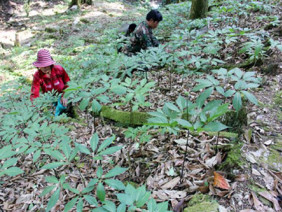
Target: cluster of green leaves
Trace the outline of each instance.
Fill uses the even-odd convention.
[[[148,132],[148,130],[152,127],[148,126],[143,125],[145,126],[135,128],[129,127],[124,133],[126,138],[130,138],[131,139],[137,143],[136,147],[138,148],[140,144],[142,145],[144,143],[150,141],[151,137],[152,137]]]
[[[113,189],[122,190],[125,188],[122,182],[113,178],[125,172],[128,169],[117,166],[113,168],[106,173],[104,173],[102,166],[96,166],[96,178],[92,178],[87,185],[80,191],[78,188],[72,187],[71,183],[67,182],[66,180],[68,176],[63,175],[58,179],[57,177],[53,176],[46,177],[45,179],[47,183],[52,184],[45,188],[41,195],[42,196],[46,195],[51,192],[55,189],[55,190],[48,202],[46,211],[49,211],[56,203],[59,199],[60,191],[64,192],[68,191],[73,193],[72,197],[66,205],[64,211],[69,211],[76,205],[77,211],[82,211],[85,202],[89,205],[93,207],[98,207],[99,203],[95,197],[97,196],[100,202],[104,204],[106,196],[105,184]],[[86,145],[75,143],[75,149],[71,150],[71,146],[67,145],[67,143],[62,143],[61,147],[62,147],[63,154],[59,153],[59,155],[66,155],[60,159],[64,158],[68,161],[54,162],[46,165],[41,168],[44,169],[55,169],[62,165],[66,165],[71,167],[73,169],[77,168],[78,170],[84,167],[84,163],[68,163],[76,157],[76,153],[79,152],[82,154],[91,155],[93,166],[95,160],[102,160],[103,156],[112,154],[116,152],[122,148],[122,146],[115,146],[109,147],[112,143],[115,138],[114,136],[105,140],[99,146],[99,139],[97,134],[94,134],[90,141],[90,150]],[[93,192],[94,188],[96,191],[93,197]],[[58,159],[58,155],[51,155],[57,157]]]
[[[250,89],[259,87],[261,80],[260,78],[255,77],[255,72],[244,72],[238,68],[235,68],[229,71],[222,68],[217,70],[213,70],[215,77],[212,75],[207,75],[205,79],[197,79],[198,84],[193,88],[193,91],[202,91],[199,97],[203,96],[208,98],[215,92],[216,92],[223,96],[225,101],[232,97],[232,104],[237,112],[241,109],[242,105],[242,100],[241,96],[245,97],[248,100],[252,103],[256,104],[258,103],[256,98],[253,94],[249,92]]]
[[[148,119],[148,125],[152,125],[156,126],[163,127],[163,133],[167,131],[171,133],[177,134],[180,128],[185,128],[190,130],[199,132],[202,131],[214,131],[214,132],[223,130],[228,127],[216,120],[228,111],[228,104],[222,104],[222,101],[218,100],[209,101],[206,105],[205,102],[208,97],[203,91],[203,94],[198,97],[194,103],[183,97],[180,95],[176,101],[176,105],[170,102],[166,103],[162,109],[158,108],[156,112],[148,112],[153,117]]]

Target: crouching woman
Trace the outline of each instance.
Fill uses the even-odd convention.
[[[67,105],[67,99],[63,97],[64,90],[68,87],[67,83],[71,80],[63,67],[59,65],[55,65],[55,62],[51,56],[49,51],[45,49],[40,49],[37,54],[37,60],[32,64],[38,69],[33,77],[30,99],[32,101],[39,96],[40,88],[43,94],[44,93],[54,90],[61,94],[56,105],[56,109],[55,116],[60,115],[66,109]]]

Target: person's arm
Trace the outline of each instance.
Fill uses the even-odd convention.
[[[64,87],[63,90],[64,90],[68,87],[67,82],[71,81],[70,80],[69,76],[68,75],[63,67],[61,67],[61,69],[62,79],[64,83]]]
[[[67,82],[71,81],[70,80],[69,76],[68,75],[63,67],[60,67],[60,70],[61,74],[60,72],[63,82],[64,82],[64,86],[61,98],[61,103],[64,104],[62,105],[66,107],[67,105],[67,100],[68,99],[64,98],[64,90],[68,87]]]
[[[38,72],[34,74],[32,85],[31,90],[30,100],[32,101],[36,98],[39,97],[40,85],[40,79],[38,75]]]
[[[157,38],[156,37],[152,35],[152,43],[154,47],[158,47],[159,46],[159,42]]]

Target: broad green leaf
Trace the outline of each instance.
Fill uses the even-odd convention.
[[[13,146],[9,145],[7,146],[6,146],[1,149],[0,150],[0,160],[4,160],[3,159],[11,157],[17,153],[13,151],[12,152],[12,147]]]
[[[101,178],[103,174],[103,170],[101,166],[100,165],[97,169],[97,170],[96,174],[98,178]]]
[[[177,100],[176,101],[176,102],[178,106],[181,110],[182,111],[187,105],[187,103],[185,102],[187,102],[185,98],[181,96],[178,96]]]
[[[207,121],[210,122],[215,120],[219,117],[224,114],[228,111],[228,108],[229,104],[227,103],[222,105],[221,105],[218,107],[217,108],[215,111],[210,114],[210,116]]]
[[[102,107],[98,101],[94,100],[92,102],[92,111],[96,113],[99,113]]]
[[[80,194],[80,191],[77,189],[71,187],[68,183],[64,183],[63,186],[63,188],[68,190],[76,194]]]
[[[45,176],[45,181],[49,183],[59,183],[59,180],[54,176],[47,176],[46,178]]]
[[[118,166],[116,166],[116,167],[110,170],[105,176],[105,178],[108,178],[116,176],[123,173],[128,169],[126,168],[122,168]]]
[[[85,195],[83,196],[87,202],[91,205],[96,206],[98,206],[98,204],[97,200],[93,197],[89,195]]]
[[[79,200],[77,204],[77,212],[82,212],[83,208],[83,199],[81,198],[79,198]]]
[[[65,209],[64,207],[64,212],[68,212],[69,211],[73,208],[77,201],[78,197],[76,197],[74,198],[66,204]]]
[[[241,91],[247,99],[251,102],[256,105],[258,104],[258,102],[255,96],[252,94],[246,91]]]
[[[260,86],[259,84],[255,83],[249,83],[246,85],[246,89],[251,88],[256,88]]]
[[[116,85],[116,86],[111,87],[111,91],[116,94],[118,95],[122,95],[126,93],[127,90],[128,89],[120,85]]]
[[[50,211],[55,205],[59,199],[60,193],[60,188],[58,188],[53,194],[50,199],[47,205],[46,212]]]
[[[100,156],[112,154],[118,151],[124,147],[122,146],[115,146],[113,147],[107,148],[107,149],[99,153],[98,155],[100,155]]]
[[[131,205],[132,205],[135,199],[132,198],[132,196],[122,193],[120,193],[116,194],[116,195],[118,199],[122,204]]]
[[[221,131],[229,127],[227,127],[227,126],[219,122],[212,122],[208,123],[205,127],[204,125],[204,130],[208,131],[215,132]]]
[[[198,107],[202,107],[205,101],[213,92],[214,88],[212,87],[208,89],[201,93],[198,97],[196,101],[196,102],[198,106]]]
[[[61,160],[65,160],[64,156],[58,151],[56,150],[46,149],[45,147],[44,151],[45,153],[60,161]]]
[[[237,91],[233,90],[229,89],[231,90],[227,90],[224,95],[226,98],[227,96],[227,98],[232,96],[232,95]]]
[[[183,127],[187,128],[191,128],[192,126],[192,125],[189,121],[182,119],[178,118],[180,119],[177,119],[177,123],[181,125]]]
[[[54,163],[50,163],[45,165],[40,169],[53,169],[59,167],[63,165],[64,165],[68,164],[64,162],[52,162]]]
[[[90,187],[90,186],[94,186],[98,181],[98,179],[92,179],[88,184],[87,186]]]
[[[99,183],[97,187],[97,196],[99,199],[99,200],[103,202],[105,199],[105,191],[104,187],[102,183]]]
[[[242,72],[239,68],[235,68],[231,70],[230,69],[230,73],[235,73],[239,79],[243,76],[244,72]]]
[[[108,138],[99,146],[98,151],[99,152],[111,144],[113,144],[111,143],[115,140],[115,136],[111,136],[113,137]]]
[[[39,196],[41,197],[46,195],[46,194],[51,192],[56,186],[54,185],[52,186],[47,186]]]
[[[71,147],[70,144],[69,144],[65,141],[63,141],[60,146],[60,148],[65,155],[67,159],[69,159],[71,151]]]
[[[90,155],[91,153],[87,147],[85,145],[81,144],[75,143],[75,145],[81,153],[87,154]]]
[[[87,186],[89,187],[84,188],[82,192],[82,194],[88,193],[89,192],[93,190],[94,188],[94,186],[89,186],[91,187]]]
[[[73,149],[73,150],[70,155],[69,158],[69,162],[71,162],[76,156],[78,152],[78,148],[77,148]]]
[[[168,211],[168,201],[164,202],[157,204],[157,208],[156,212],[164,212]]]
[[[18,158],[11,158],[6,161],[4,163],[2,167],[2,169],[3,169],[7,168],[16,164],[18,160]]]
[[[212,82],[208,80],[199,79],[195,81],[199,82],[199,84],[195,87],[191,90],[193,91],[198,91],[204,88],[206,88],[212,86],[213,84]]]
[[[155,212],[157,209],[157,205],[156,201],[152,198],[153,199],[150,199],[147,205],[148,209],[149,212]]]
[[[4,171],[5,174],[12,177],[23,173],[24,171],[21,169],[17,167],[13,167],[9,168],[5,170]]]
[[[100,208],[96,208],[91,211],[93,212],[110,212],[102,207],[98,207]]]
[[[236,90],[240,90],[248,88],[247,87],[247,85],[245,81],[241,80],[240,80],[236,82],[235,86],[234,86]]]
[[[219,81],[215,79],[212,75],[207,75],[207,79],[209,79],[212,83],[212,84],[216,86],[219,85]]]
[[[90,142],[90,145],[93,152],[95,152],[96,149],[99,142],[99,138],[97,133],[93,134],[95,135],[92,135]]]
[[[143,194],[142,197],[137,200],[136,206],[141,208],[141,206],[142,208],[144,204],[147,203],[150,197],[151,193],[149,192],[145,192],[144,196]]]
[[[41,150],[37,150],[33,155],[33,162],[36,162],[37,161],[41,154]]]
[[[111,179],[106,179],[104,182],[111,187],[118,190],[124,190],[125,188],[124,184],[120,181],[119,180]]]
[[[247,79],[251,78],[255,76],[255,72],[246,72],[243,76],[244,81],[245,80],[249,80]]]
[[[122,203],[118,206],[117,211],[118,212],[126,212],[126,204]]]
[[[104,208],[109,211],[112,212],[116,212],[116,205],[111,201],[106,200],[104,203],[103,208]]]
[[[178,112],[180,112],[180,110],[173,104],[169,102],[164,104],[166,105],[165,106],[169,108],[171,110]]]
[[[217,92],[221,94],[222,95],[226,94],[225,93],[223,88],[219,86],[216,87]]]
[[[233,106],[237,112],[241,109],[242,105],[242,101],[240,92],[236,92],[236,93],[233,98],[232,102]]]
[[[84,99],[81,101],[79,106],[80,110],[84,111],[88,105],[90,100],[91,99],[87,98],[85,99]]]

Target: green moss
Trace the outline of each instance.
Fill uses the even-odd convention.
[[[132,123],[130,123],[130,112],[127,112],[114,109],[109,106],[103,106],[100,115],[103,117],[114,121],[122,125],[142,125],[146,123],[147,123],[147,119],[151,117],[150,116],[148,113],[142,112],[133,112],[132,115]],[[237,133],[227,132],[222,131],[221,133],[220,131],[220,137],[224,137],[233,139],[237,139],[238,138],[238,134]],[[216,136],[219,134],[216,132],[207,132],[208,135],[212,136]],[[200,133],[195,132],[191,132],[192,135],[197,135]]]
[[[205,212],[217,212],[218,210],[219,205],[216,201],[212,200],[210,196],[202,194],[195,194],[189,202],[188,205],[188,207],[184,209],[184,212],[200,212],[198,211]]]
[[[188,207],[184,209],[184,212],[201,212],[199,211],[204,212],[218,212],[218,207],[219,207],[218,203],[214,202],[204,202],[200,203],[196,205]]]
[[[226,160],[219,166],[219,169],[224,170],[230,170],[236,168],[241,168],[244,164],[245,163],[241,155],[241,151],[242,145],[241,143],[234,145],[230,152],[228,152]]]
[[[229,131],[234,132],[241,134],[243,133],[242,128],[242,127],[247,125],[247,112],[245,107],[242,107],[238,113],[235,111],[230,111],[225,114],[220,120],[221,122],[229,127]]]
[[[209,195],[205,195],[200,193],[201,194],[197,194],[193,195],[192,199],[189,201],[188,206],[192,206],[198,204],[202,202],[207,202],[211,201],[211,197]]]
[[[142,112],[132,112],[132,116],[131,118],[131,113],[129,112],[120,111],[112,108],[108,106],[103,106],[101,112],[101,116],[113,120],[117,122],[120,122],[124,124],[139,125],[141,125],[147,122],[148,117],[149,119],[149,114]]]
[[[252,185],[249,185],[249,188],[256,193],[263,192],[263,191],[267,191],[267,189],[258,187],[258,186],[254,184],[250,184]]]

